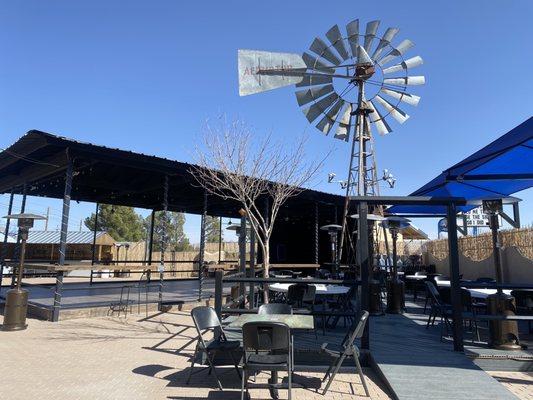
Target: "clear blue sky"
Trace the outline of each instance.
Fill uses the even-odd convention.
[[[274,1],[262,2],[240,1],[195,2],[167,1],[66,1],[27,0],[23,2],[3,2],[0,13],[0,148],[8,146],[29,129],[38,129],[85,141],[187,161],[192,161],[192,148],[197,141],[203,121],[222,112],[244,119],[255,127],[259,135],[271,130],[276,137],[285,138],[309,132],[309,157],[320,157],[325,149],[334,148],[317,189],[340,193],[339,187],[326,184],[326,172],[346,173],[349,149],[346,144],[321,135],[307,121],[296,105],[292,87],[247,97],[238,97],[236,49],[245,48],[302,53],[316,36],[322,35],[334,24],[343,25],[357,17],[364,23],[374,19],[382,19],[381,29],[397,25],[401,30],[398,38],[410,38],[417,45],[409,54],[422,56],[426,63],[418,70],[427,77],[427,85],[416,90],[423,100],[416,109],[404,107],[413,117],[402,126],[395,125],[392,135],[376,138],[378,169],[390,168],[398,179],[395,189],[386,194],[405,195],[421,186],[443,170],[491,141],[531,116],[533,58],[531,54],[533,6],[532,1],[390,1],[368,2],[342,1]],[[31,198],[28,208],[42,213],[49,203],[56,218],[51,223],[52,228],[58,225],[59,203]],[[522,203],[523,223],[533,221],[532,192],[518,194],[526,200]],[[80,204],[72,208],[72,230],[95,206]],[[186,229],[193,243],[198,241],[197,218],[189,218]],[[432,235],[436,235],[436,220],[415,222]],[[2,196],[0,206],[3,210],[8,197]]]

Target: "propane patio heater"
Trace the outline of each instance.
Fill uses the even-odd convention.
[[[501,246],[498,236],[499,220],[499,216],[503,211],[503,199],[492,199],[490,200],[483,200],[482,204],[483,208],[483,212],[489,216],[489,225],[491,230],[496,280],[499,285],[503,284],[503,273],[500,250]],[[519,343],[517,322],[509,320],[505,321],[489,321],[489,345],[493,348],[505,350],[520,350],[521,347]],[[487,296],[487,310],[489,314],[498,315],[513,315],[516,308],[515,300],[513,296],[503,293],[502,288],[498,286],[497,293]]]
[[[19,263],[17,270],[17,282],[16,287],[8,291],[6,295],[6,299],[4,317],[4,321],[2,326],[2,330],[9,331],[23,330],[27,328],[26,322],[28,298],[28,291],[21,288],[21,284],[23,275],[26,245],[28,237],[29,229],[33,227],[35,220],[43,220],[47,218],[38,215],[26,213],[9,215],[4,218],[18,221],[19,237],[21,241],[21,245]]]
[[[404,306],[404,282],[398,279],[397,262],[397,240],[399,231],[409,226],[409,221],[408,219],[396,216],[390,216],[386,218],[385,223],[391,234],[393,247],[392,248],[392,272],[393,274],[390,280],[387,281],[387,306],[386,313],[399,314],[403,312]]]
[[[329,225],[324,225],[319,229],[325,231],[329,234],[331,249],[331,254],[332,260],[331,258],[332,272],[337,275],[339,271],[339,263],[340,261],[338,257],[338,235],[342,230],[342,225],[331,224]]]

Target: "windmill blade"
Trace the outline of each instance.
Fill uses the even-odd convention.
[[[371,64],[373,65],[374,63],[368,54],[363,46],[359,46],[358,48],[357,59],[357,64]]]
[[[351,126],[351,117],[352,107],[351,103],[346,103],[346,106],[343,112],[343,115],[340,121],[336,132],[334,136],[335,138],[347,141],[349,138],[349,130]]]
[[[339,65],[342,61],[331,51],[326,43],[321,39],[317,37],[314,40],[309,49],[321,57],[322,57],[334,65]]]
[[[334,47],[341,57],[345,60],[349,59],[349,54],[347,49],[343,38],[338,25],[335,25],[326,32],[326,36],[329,41]]]
[[[322,132],[327,135],[330,131],[335,123],[339,112],[345,101],[339,98],[333,106],[329,110],[316,126]]]
[[[381,92],[397,100],[399,100],[405,103],[413,106],[417,106],[420,100],[419,96],[409,94],[405,92],[401,92],[394,90],[385,88],[381,88],[380,92]]]
[[[296,94],[297,101],[300,106],[302,106],[312,101],[318,100],[321,97],[334,91],[333,85],[329,84],[321,87],[313,87],[309,89],[305,90],[298,91],[294,94]]]
[[[416,56],[397,64],[387,68],[383,69],[383,74],[387,74],[394,73],[400,71],[409,69],[414,68],[423,64],[423,60],[420,56]]]
[[[410,117],[400,109],[394,106],[386,100],[381,97],[382,96],[376,95],[375,100],[382,105],[393,118],[401,124],[402,124]]]
[[[302,56],[302,58],[306,66],[310,69],[318,70],[322,72],[327,72],[332,74],[336,71],[332,67],[327,65],[321,61],[316,57],[306,52],[304,52]]]
[[[372,42],[377,32],[380,22],[379,20],[375,20],[367,23],[366,28],[364,43],[364,47],[367,52],[369,52],[371,47]]]
[[[402,55],[415,45],[414,44],[414,43],[407,39],[403,41],[400,44],[392,50],[384,57],[380,60],[378,62],[379,65],[382,66],[393,60],[397,57]]]
[[[281,53],[253,50],[238,50],[239,93],[240,96],[243,96],[266,91],[298,83],[302,81],[302,76],[284,76],[280,75],[264,76],[257,73],[262,69],[273,69],[275,68],[288,71],[307,67],[303,59],[299,54],[287,53]]]
[[[324,113],[327,108],[336,101],[340,97],[336,93],[332,93],[305,109],[303,109],[303,113],[304,113],[309,122],[313,122],[320,114]]]
[[[351,53],[353,57],[357,57],[358,48],[359,42],[359,21],[360,20],[356,19],[347,24],[346,28],[348,37],[348,41],[350,45],[351,51]]]
[[[381,39],[372,56],[373,59],[378,59],[382,52],[392,41],[399,31],[399,28],[396,28],[392,27],[387,29],[387,30]]]
[[[311,76],[304,76],[301,82],[297,83],[295,87],[304,87],[308,86],[321,85],[325,84],[332,83],[333,78],[331,76],[325,75],[313,75]]]
[[[425,83],[425,77],[423,76],[410,76],[412,77],[400,78],[388,78],[383,80],[384,84],[400,86],[411,85],[409,86],[424,85]]]
[[[365,104],[371,109],[371,113],[369,115],[370,121],[375,125],[378,132],[382,136],[392,132],[392,130],[384,118],[379,112],[376,108],[372,101],[370,101]]]

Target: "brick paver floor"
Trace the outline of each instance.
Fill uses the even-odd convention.
[[[52,323],[30,319],[28,330],[16,332],[0,332],[0,397],[7,400],[30,399],[117,399],[240,399],[240,382],[234,371],[228,369],[221,379],[227,390],[223,392],[215,389],[214,381],[204,372],[194,375],[190,385],[185,383],[188,374],[189,358],[193,351],[195,332],[188,314],[178,312],[155,317],[144,321],[135,316],[80,319]],[[324,397],[314,391],[303,389],[294,389],[293,399],[367,399],[358,378],[353,374],[339,374],[328,395]],[[365,369],[372,399],[389,399],[384,386],[373,371]],[[252,399],[269,399],[267,390],[257,389],[250,391]],[[318,377],[322,374],[298,372],[303,375]],[[281,399],[286,398],[287,391],[280,390]],[[264,375],[257,377],[259,381],[266,379]]]
[[[490,375],[491,375],[505,386],[518,397],[523,400],[533,400],[533,372],[520,372],[498,371],[490,371]]]

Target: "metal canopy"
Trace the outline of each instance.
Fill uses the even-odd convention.
[[[81,142],[32,129],[15,143],[0,154],[0,193],[10,193],[13,188],[15,195],[23,192],[22,186],[27,183],[27,195],[62,199],[64,195],[65,173],[69,164],[69,159],[73,161],[72,200],[104,204],[122,205],[148,209],[161,210],[163,202],[165,176],[168,176],[168,210],[198,214],[203,212],[204,189],[199,186],[191,172],[193,165],[163,158]],[[290,213],[292,221],[299,220],[308,220],[309,211],[318,203],[324,214],[330,214],[332,206],[342,207],[344,198],[336,195],[310,190],[305,190],[297,196],[290,199],[282,209],[281,213]],[[235,201],[209,196],[207,214],[226,217],[238,217],[241,206]]]
[[[411,196],[462,197],[468,200],[507,197],[512,194],[533,186],[533,116],[485,147],[444,171],[438,176],[411,194]],[[446,214],[445,206],[432,206],[402,205],[389,208],[387,212],[399,214]],[[459,206],[457,211],[470,211],[475,205]]]

